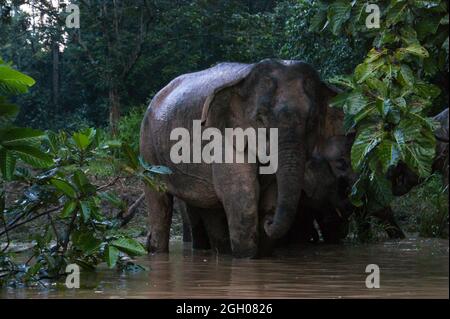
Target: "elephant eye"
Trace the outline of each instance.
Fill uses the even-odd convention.
[[[346,170],[348,167],[347,162],[343,159],[338,159],[336,162],[337,166],[336,164],[337,169],[342,170]]]

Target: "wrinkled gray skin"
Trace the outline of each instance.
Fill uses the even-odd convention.
[[[346,219],[352,207],[348,197],[350,182],[342,178],[338,180],[334,175],[333,170],[328,161],[316,155],[307,162],[305,167],[304,190],[300,199],[296,217],[287,235],[275,242],[263,234],[260,243],[260,255],[270,255],[275,245],[286,245],[314,241],[318,241],[319,237],[313,223],[315,219],[318,223],[325,242],[338,242],[346,233]],[[214,222],[207,219],[211,214],[203,214],[199,211],[188,211],[185,216],[184,225],[188,234],[184,239],[185,243],[192,241],[192,249],[212,249],[221,253],[226,253],[230,251],[227,241],[227,234],[228,230],[224,213],[216,212]],[[267,185],[262,194],[259,206],[259,212],[260,220],[264,220],[275,212],[277,199],[276,180],[272,180],[271,184]],[[217,220],[220,215],[222,220]]]
[[[436,155],[433,163],[432,170],[433,172],[438,171],[442,173],[443,177],[443,183],[444,187],[448,187],[449,179],[449,164],[448,160],[449,156],[449,110],[448,108],[432,118],[441,125],[435,130],[436,144]],[[421,183],[420,178],[403,163],[401,163],[389,172],[389,178],[392,183],[392,188],[394,196],[401,196],[407,193],[415,186]]]
[[[168,188],[166,193],[153,192],[149,187],[145,189],[149,210],[149,231],[148,244],[150,252],[167,252],[172,213],[173,195],[186,202],[188,210],[198,211],[202,214],[215,214],[214,210],[224,208],[233,256],[239,257],[252,257],[257,255],[259,237],[258,224],[258,202],[263,188],[258,173],[258,164],[245,163],[241,164],[173,164],[169,156],[171,147],[177,142],[169,139],[171,131],[175,128],[182,127],[192,132],[193,120],[203,119],[204,127],[216,127],[224,133],[224,128],[278,128],[278,140],[277,203],[273,219],[265,221],[264,232],[271,238],[279,238],[287,233],[295,217],[303,182],[305,162],[311,154],[322,126],[320,114],[325,114],[329,89],[321,81],[316,71],[307,64],[297,61],[266,60],[253,64],[223,63],[206,70],[181,76],[172,81],[154,97],[142,121],[140,144],[142,157],[149,163],[168,166],[174,173],[162,178]]]

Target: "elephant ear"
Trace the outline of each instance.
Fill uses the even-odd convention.
[[[314,156],[305,164],[305,168],[304,183],[303,190],[309,198],[319,200],[326,197],[326,192],[330,190],[334,178],[332,173],[331,168],[328,163],[324,158]]]
[[[322,83],[321,91],[321,95],[326,106],[327,110],[325,118],[325,122],[324,137],[326,139],[332,136],[345,134],[344,125],[344,113],[341,109],[330,107],[330,100],[342,92],[342,91],[337,88],[326,83]]]
[[[443,111],[434,117],[433,120],[439,123],[439,127],[435,130],[435,136],[438,141],[446,143],[449,143],[449,110],[448,108]]]
[[[215,83],[216,85],[210,94],[206,98],[202,110],[201,122],[203,126],[209,126],[208,119],[210,114],[210,110],[217,96],[226,89],[232,87],[236,85],[248,77],[248,76],[254,68],[254,64],[244,65],[246,64],[228,63],[223,63],[215,67],[219,69],[220,74],[219,75],[220,79],[219,83]]]

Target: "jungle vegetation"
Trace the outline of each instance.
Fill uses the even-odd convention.
[[[414,230],[425,236],[449,236],[443,229],[448,227],[448,202],[442,201],[446,193],[430,174],[435,144],[431,117],[448,106],[448,1],[440,0],[352,0],[321,1],[311,0],[75,0],[69,2],[79,6],[81,27],[77,29],[67,28],[65,5],[55,5],[51,0],[0,0],[0,284],[37,282],[64,274],[66,265],[75,262],[86,268],[93,268],[101,262],[124,269],[136,267],[127,257],[145,254],[145,248],[122,228],[131,209],[118,194],[109,190],[119,177],[135,178],[156,188],[165,187],[158,182],[158,175],[170,173],[167,169],[142,162],[137,153],[140,121],[145,107],[155,93],[177,75],[203,69],[224,61],[253,62],[269,57],[304,60],[317,68],[322,77],[343,90],[333,101],[333,106],[344,109],[346,128],[356,130],[357,137],[352,149],[352,166],[360,175],[351,195],[354,203],[370,211],[391,204],[393,197],[385,177],[387,170],[401,161],[419,175],[431,181],[413,194],[423,199],[432,193],[433,204],[412,223],[421,225]],[[14,231],[22,225],[39,219],[45,219],[46,229],[29,235],[35,244],[26,259],[19,262],[10,247]],[[380,7],[380,28],[368,29],[366,6],[370,2]],[[410,210],[415,197],[407,202],[397,200],[394,206]]]

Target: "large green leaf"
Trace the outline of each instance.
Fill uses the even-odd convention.
[[[328,12],[328,19],[331,29],[334,34],[338,34],[342,27],[348,20],[351,14],[351,8],[352,10],[351,3],[347,0],[338,0],[329,5]]]
[[[417,120],[409,119],[403,119],[393,133],[395,139],[403,161],[413,170],[422,177],[430,176],[432,164],[435,154],[435,139],[431,128],[425,126]]]
[[[377,78],[368,78],[366,81],[367,85],[374,91],[375,91],[375,94],[381,98],[386,98],[388,94],[388,87],[385,82],[382,81]]]
[[[390,27],[391,26],[405,19],[406,15],[407,15],[408,5],[406,1],[392,1],[387,13],[386,18],[386,26]]]
[[[91,143],[91,141],[88,136],[82,133],[76,132],[78,133],[74,133],[72,137],[75,143],[80,150],[86,150]]]
[[[95,192],[96,188],[89,180],[85,173],[81,170],[76,170],[72,178],[75,185],[82,194],[87,195],[93,194]]]
[[[376,149],[376,153],[379,163],[381,164],[383,173],[387,173],[389,168],[395,166],[398,162],[400,158],[400,153],[397,146],[395,142],[388,138],[384,138],[381,142]]]
[[[414,90],[416,94],[424,98],[429,99],[433,99],[439,96],[441,92],[440,88],[435,85],[423,82],[419,82],[414,86]]]
[[[31,165],[36,168],[47,168],[54,164],[53,159],[49,154],[42,152],[39,148],[29,145],[8,145],[8,149],[12,151],[16,155],[23,161]]]
[[[79,231],[74,233],[72,239],[75,246],[83,251],[84,254],[89,256],[90,255],[96,254],[98,252],[102,245],[102,241],[98,239],[95,237],[93,232]]]
[[[367,208],[369,212],[375,212],[388,206],[389,206],[393,199],[392,191],[390,182],[386,179],[385,174],[381,175],[374,172],[370,175],[369,180],[369,184],[368,182],[369,187],[368,191],[369,195],[368,197],[369,201]]]
[[[360,171],[366,159],[371,151],[374,150],[381,141],[384,134],[384,132],[375,126],[370,126],[360,131],[352,147],[351,154],[351,158],[352,166],[355,171]]]
[[[14,145],[21,145],[28,144],[35,145],[37,141],[41,140],[45,135],[43,131],[27,128],[11,127],[13,128],[0,129],[0,143],[6,147]]]
[[[53,178],[52,180],[51,178],[51,183],[59,190],[67,196],[73,199],[77,197],[77,193],[74,187],[68,182],[64,180],[60,179]]]
[[[89,221],[91,217],[91,203],[87,201],[81,201],[80,204],[81,212],[83,219],[83,220],[85,223]]]
[[[312,31],[320,31],[324,28],[327,18],[326,12],[322,10],[319,10],[313,17],[310,22],[310,26],[309,30]]]
[[[16,161],[15,157],[6,149],[0,146],[0,168],[2,175],[3,179],[8,180],[6,181],[11,181],[13,177],[15,169]]]
[[[346,88],[355,89],[356,87],[352,77],[347,75],[342,75],[338,76],[335,76],[327,80],[332,84],[333,84],[346,87]]]
[[[370,77],[374,75],[375,72],[385,65],[385,63],[384,59],[379,59],[371,63],[362,63],[358,65],[355,69],[355,72],[354,72],[357,83],[362,83]]]
[[[66,202],[63,209],[60,214],[60,217],[64,219],[70,217],[75,211],[77,207],[77,201],[75,200],[70,200]]]
[[[401,83],[403,83],[403,85],[409,86],[413,86],[415,81],[415,77],[412,70],[408,65],[404,64],[402,64],[400,68],[400,73],[398,74],[402,77],[399,78]]]
[[[146,254],[146,249],[140,243],[133,239],[129,238],[120,238],[116,240],[115,240],[110,243],[110,245],[112,245],[119,249],[121,251],[127,254],[132,256],[137,255],[141,255]]]
[[[4,64],[0,64],[0,94],[5,95],[23,93],[27,92],[29,87],[33,86],[35,83],[34,79],[20,72],[13,69],[9,66]]]
[[[405,48],[404,49],[405,52],[419,57],[425,58],[429,57],[429,53],[426,48],[425,48],[419,44],[413,44]]]
[[[344,108],[344,112],[351,115],[355,115],[359,113],[362,109],[368,105],[368,100],[360,90],[353,90],[348,96],[345,103]]]
[[[114,268],[118,260],[120,251],[114,246],[110,245],[109,244],[105,250],[105,259],[109,268]]]

